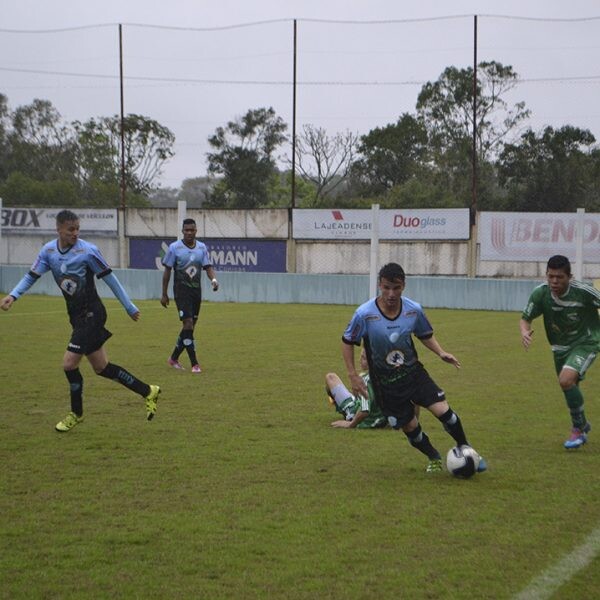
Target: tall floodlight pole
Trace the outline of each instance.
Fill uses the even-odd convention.
[[[297,75],[297,22],[294,18],[293,25],[293,97],[292,130],[292,161],[291,184],[291,207],[295,209],[296,187],[295,175],[296,169],[296,97]]]
[[[472,112],[473,123],[472,140],[472,190],[471,213],[471,225],[473,226],[475,222],[477,207],[477,119],[477,92],[478,88],[477,83],[477,15],[474,15],[474,51],[473,74],[473,101]]]
[[[118,27],[119,33],[119,60],[120,82],[120,141],[121,149],[120,172],[121,209],[125,209],[126,205],[125,193],[126,191],[125,164],[125,135],[124,130],[125,126],[124,107],[123,54],[122,31],[122,26],[120,23]]]

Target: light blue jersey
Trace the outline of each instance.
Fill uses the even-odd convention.
[[[163,265],[172,268],[174,272],[173,289],[176,296],[178,289],[186,288],[201,289],[201,278],[202,270],[212,266],[207,248],[205,244],[199,241],[195,241],[195,246],[191,248],[185,244],[181,239],[170,244],[167,252],[162,261]]]
[[[399,379],[413,366],[418,362],[418,356],[414,345],[412,336],[425,339],[433,335],[433,329],[420,304],[406,297],[401,298],[402,305],[400,314],[394,319],[387,318],[379,309],[375,299],[371,299],[357,308],[343,335],[343,340],[348,343],[359,345],[363,341],[369,364],[369,372],[385,385]]]
[[[110,268],[96,246],[79,238],[74,245],[62,251],[58,247],[58,239],[44,244],[30,270],[30,275],[36,279],[47,272],[51,272],[66,301],[68,313],[72,321],[77,321],[85,318],[86,314],[95,304],[100,302],[94,282],[94,275],[101,279],[112,272]]]

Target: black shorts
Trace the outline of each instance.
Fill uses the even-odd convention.
[[[445,395],[442,389],[437,386],[421,363],[417,363],[412,371],[402,378],[395,381],[391,384],[378,386],[376,394],[383,413],[387,417],[392,417],[396,418],[398,428],[410,422],[415,415],[415,405],[426,407],[445,400]]]
[[[77,354],[88,355],[100,349],[104,344],[113,334],[104,327],[107,318],[106,311],[103,305],[96,306],[93,312],[88,312],[84,318],[72,321],[73,329],[67,350]]]
[[[191,318],[196,322],[200,311],[202,298],[201,291],[202,290],[183,287],[179,287],[174,293],[174,297],[180,320]]]

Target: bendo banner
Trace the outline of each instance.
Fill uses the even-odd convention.
[[[379,238],[390,240],[414,240],[469,239],[469,209],[379,209]],[[368,209],[335,209],[329,210],[293,209],[293,237],[297,239],[358,240],[371,238],[372,211]]]
[[[523,213],[483,212],[479,214],[478,235],[481,260],[510,261],[531,261],[546,262],[550,256],[558,254],[565,255],[574,261],[576,252],[576,231],[577,213]],[[600,262],[600,214],[585,213],[584,218],[583,245],[583,262]]]
[[[56,234],[56,215],[63,209],[59,208],[48,209],[32,208],[2,208],[0,222],[0,226],[3,231],[27,234]],[[117,209],[79,209],[75,208],[71,210],[80,218],[80,229],[83,236],[90,233],[116,234],[118,230]]]

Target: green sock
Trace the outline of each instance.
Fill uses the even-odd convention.
[[[583,406],[584,404],[584,398],[578,386],[574,386],[567,390],[563,391],[569,410],[572,420],[573,426],[579,429],[583,428],[587,422]]]

